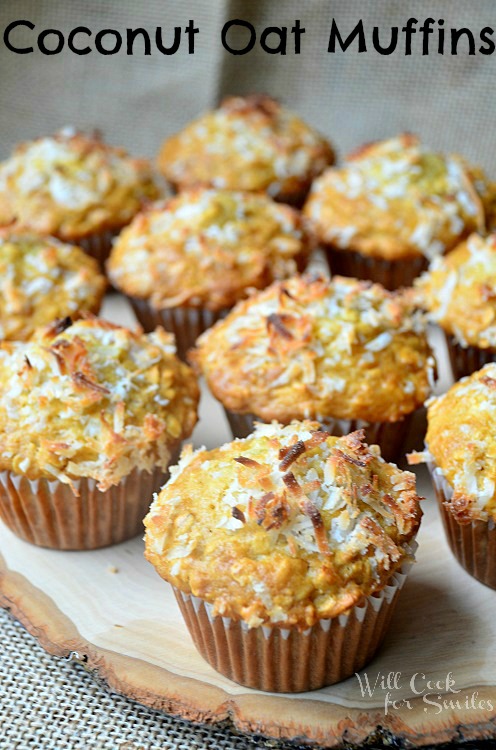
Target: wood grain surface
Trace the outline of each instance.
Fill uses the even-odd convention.
[[[170,589],[143,558],[143,541],[138,538],[111,548],[87,552],[62,552],[36,548],[21,541],[4,527],[0,526],[0,605],[10,610],[51,654],[78,660],[113,689],[145,705],[202,723],[229,719],[243,731],[325,747],[338,747],[344,742],[359,743],[375,732],[418,746],[463,738],[488,738],[496,736],[496,593],[470,578],[453,559],[444,537],[430,482],[423,467],[417,469],[425,516],[419,536],[418,560],[404,588],[385,643],[372,663],[359,675],[320,691],[295,695],[262,694],[236,685],[215,672],[195,651]],[[201,404],[201,419],[193,438],[195,444],[213,447],[230,438],[223,412],[206,393]],[[105,316],[125,324],[133,322],[132,313],[123,300],[115,296],[106,301]],[[441,391],[449,384],[444,348],[436,336],[434,342],[441,357]],[[368,678],[370,696],[364,687]]]

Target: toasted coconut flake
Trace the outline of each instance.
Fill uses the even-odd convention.
[[[350,455],[336,448],[334,451],[334,453],[345,461],[358,467],[365,467],[367,464],[367,462]]]
[[[267,327],[270,328],[272,327],[276,332],[284,338],[288,340],[292,340],[294,338],[291,332],[285,327],[284,322],[286,318],[286,320],[290,317],[279,314],[273,313],[267,317]]]
[[[239,456],[234,458],[234,461],[244,466],[251,468],[255,468],[259,469],[263,466],[255,460],[244,456]]]
[[[243,524],[247,522],[246,521],[245,515],[242,510],[235,506],[234,506],[231,511],[232,515],[236,520],[241,521]]]
[[[279,458],[282,459],[279,467],[280,471],[284,471],[301,455],[305,452],[315,447],[327,439],[328,433],[321,431],[315,431],[312,435],[312,437],[305,441],[299,440],[293,445],[282,449],[279,452]]]
[[[100,393],[105,395],[109,395],[111,390],[94,382],[89,379],[84,373],[80,371],[75,371],[71,376],[73,380],[78,386],[92,390]]]
[[[401,559],[403,552],[392,540],[389,536],[387,536],[379,524],[372,518],[367,516],[366,516],[361,519],[360,524],[368,533],[371,541],[378,548],[383,551],[386,556],[393,562],[396,562]]]
[[[455,492],[450,500],[443,503],[448,510],[460,525],[465,525],[470,524],[473,520],[473,499],[469,496],[465,494]]]
[[[255,502],[253,508],[257,524],[267,530],[280,529],[287,520],[289,516],[290,507],[283,494],[277,494],[273,492],[268,492]]]
[[[58,319],[49,330],[51,335],[55,336],[63,332],[69,328],[73,324],[72,317],[68,316],[62,319]]]
[[[326,532],[322,517],[318,509],[306,495],[304,495],[302,487],[298,483],[293,473],[289,472],[283,476],[283,480],[289,490],[298,500],[299,506],[303,514],[309,518],[314,528],[315,538],[318,548],[322,555],[326,555],[330,553]]]
[[[421,452],[415,451],[410,452],[406,455],[407,461],[409,465],[416,465],[428,462],[432,460],[432,456],[429,451],[426,450]]]
[[[480,378],[480,382],[487,386],[489,388],[495,391],[496,387],[496,379],[488,375],[485,375]]]

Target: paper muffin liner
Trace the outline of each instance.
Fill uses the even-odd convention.
[[[371,423],[361,420],[348,420],[329,417],[321,417],[317,415],[313,417],[321,424],[323,428],[331,434],[340,437],[356,430],[364,429],[367,443],[380,445],[381,454],[387,462],[397,462],[404,456],[403,448],[412,419],[414,413],[410,413],[401,420],[394,422],[377,422]],[[252,414],[238,414],[224,408],[234,438],[246,438],[254,429],[255,423],[264,421]]]
[[[489,348],[479,348],[471,345],[464,347],[452,336],[447,334],[446,339],[453,376],[456,381],[477,371],[487,364],[496,361],[496,350]]]
[[[152,331],[158,326],[163,326],[167,331],[172,332],[175,336],[178,356],[185,361],[187,352],[195,345],[196,340],[202,333],[227,314],[230,308],[225,308],[218,311],[212,311],[205,308],[174,307],[158,310],[149,305],[147,301],[138,298],[128,297],[137,318],[146,333]]]
[[[112,242],[117,232],[111,230],[107,230],[102,232],[93,234],[75,241],[74,244],[76,244],[80,247],[89,255],[97,260],[103,272],[105,270],[105,263],[109,256],[112,248]]]
[[[192,595],[188,595],[173,587],[174,592],[186,624],[196,647],[203,658],[216,670],[228,678],[244,686],[263,691],[295,693],[318,689],[342,681],[361,669],[371,660],[384,638],[400,592],[413,561],[409,559],[392,577],[384,589],[369,596],[346,613],[333,618],[320,620],[317,624],[303,631],[293,628],[259,626],[250,629],[245,622],[214,615],[210,604]],[[411,550],[412,556],[417,545],[413,543]]]
[[[11,531],[23,540],[42,547],[64,550],[87,550],[116,544],[143,532],[143,519],[148,511],[154,492],[159,490],[167,478],[167,474],[157,466],[151,474],[136,468],[118,484],[103,492],[98,489],[94,479],[83,478],[73,482],[80,495],[75,494],[71,486],[57,480],[51,481],[44,479],[32,480],[7,470],[0,472],[0,518]],[[170,463],[177,458],[176,452]]]
[[[362,280],[369,280],[373,282],[382,284],[386,289],[393,291],[401,287],[408,287],[412,286],[414,279],[427,269],[429,261],[423,256],[413,257],[396,260],[388,260],[366,256],[358,252],[349,250],[338,250],[328,244],[324,248],[331,274],[352,277]]]
[[[448,543],[455,557],[460,564],[471,576],[492,589],[496,589],[496,527],[491,518],[488,522],[477,520],[467,524],[460,524],[445,506],[444,503],[452,498],[454,490],[444,476],[441,469],[431,460],[427,463],[432,479]]]

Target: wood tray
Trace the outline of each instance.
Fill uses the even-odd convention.
[[[198,722],[214,722],[229,719],[242,731],[319,746],[336,747],[345,742],[360,743],[372,734],[397,739],[413,747],[460,738],[487,738],[496,736],[496,593],[471,579],[454,560],[445,541],[430,482],[423,467],[418,470],[420,494],[427,495],[416,563],[404,589],[387,638],[375,660],[361,673],[362,685],[366,674],[374,690],[363,695],[356,675],[340,684],[319,691],[295,695],[261,694],[230,682],[210,668],[195,651],[170,590],[144,558],[141,538],[114,547],[90,552],[62,552],[40,549],[20,541],[3,526],[0,530],[0,606],[9,609],[50,653],[79,661],[113,689],[145,705]],[[202,418],[194,436],[194,442],[212,447],[230,438],[222,410],[205,394],[201,409]],[[115,296],[106,301],[105,316],[125,324],[133,322],[132,314],[123,299]],[[445,352],[439,339],[435,347],[441,354],[441,390],[449,384]],[[396,702],[384,709],[387,696]]]

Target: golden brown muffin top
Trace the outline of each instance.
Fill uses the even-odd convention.
[[[56,239],[23,233],[19,234],[8,230],[0,230],[0,339],[11,340],[27,340],[37,328],[46,325],[56,319],[69,315],[73,317],[84,311],[97,313],[106,287],[106,280],[99,272],[97,262],[77,247],[63,243]]]
[[[163,204],[153,206],[137,216],[116,241],[108,263],[108,271],[114,285],[130,296],[146,298],[157,309],[181,305],[206,307],[215,311],[230,306],[244,296],[249,288],[263,288],[276,279],[286,278],[304,267],[312,246],[312,241],[299,212],[287,206],[276,203],[264,194],[196,188],[184,192]]]
[[[177,359],[172,336],[161,329],[146,335],[128,330],[95,317],[73,323],[67,319],[39,332],[36,338],[27,343],[7,342],[0,344],[0,470],[10,470],[34,480],[40,478],[57,479],[76,488],[79,477],[94,478],[102,491],[117,483],[135,468],[150,471],[156,466],[167,468],[172,448],[191,433],[196,421],[198,387],[191,369]]]
[[[434,259],[428,271],[416,280],[419,302],[429,313],[430,319],[438,324],[446,331],[455,337],[462,346],[472,345],[481,348],[496,348],[496,233],[485,238],[477,234],[472,234],[468,239],[444,257]]]
[[[308,189],[313,178],[334,162],[334,152],[326,140],[298,117],[268,96],[252,95],[244,97],[238,96],[225,99],[219,108],[205,114],[165,141],[158,157],[159,168],[171,183],[181,189],[197,184],[211,185],[220,188],[255,191],[265,190],[273,197],[291,199]]]
[[[314,222],[319,239],[342,250],[353,250],[369,256],[393,260],[424,255],[429,259],[450,249],[471,232],[483,229],[485,224],[484,205],[489,199],[489,185],[481,170],[470,167],[458,156],[445,156],[427,150],[415,136],[405,134],[395,138],[365,146],[350,156],[343,168],[331,168],[315,181],[303,212]],[[480,188],[481,196],[477,191],[476,184]]]
[[[259,425],[251,436],[211,450],[185,448],[178,466],[172,469],[170,480],[154,500],[146,520],[146,556],[163,578],[185,593],[192,594],[213,605],[213,614],[244,620],[250,627],[262,625],[307,628],[322,619],[345,613],[371,593],[380,591],[411,554],[410,547],[422,518],[413,475],[383,461],[377,446],[367,447],[360,431],[339,439],[319,430],[318,423],[306,421],[284,427],[277,424]]]
[[[0,165],[0,226],[12,225],[41,234],[53,235],[65,240],[76,240],[98,232],[119,229],[131,220],[146,200],[158,198],[159,194],[149,163],[145,160],[133,159],[122,149],[106,145],[99,139],[65,129],[52,136],[44,137],[18,146],[11,157]]]
[[[443,395],[428,402],[428,428],[426,440],[428,452],[424,454],[414,455],[411,463],[434,459],[437,469],[454,490],[453,497],[446,505],[459,523],[469,523],[474,520],[496,520],[496,442],[494,438],[496,431],[496,363],[491,363],[467,378],[463,378]]]
[[[388,292],[379,285],[338,276],[329,281],[320,277],[304,276],[280,282],[238,304],[230,314],[199,338],[191,356],[216,397],[226,408],[239,413],[252,413],[266,421],[276,419],[286,424],[293,419],[330,417],[378,422],[397,421],[421,405],[429,395],[434,363],[427,343],[423,322],[405,296]]]

